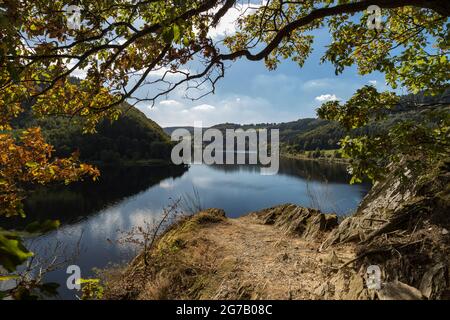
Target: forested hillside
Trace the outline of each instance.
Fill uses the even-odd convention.
[[[40,126],[48,142],[55,147],[57,156],[63,157],[79,150],[80,158],[84,161],[102,164],[148,164],[158,160],[169,161],[171,146],[170,139],[158,124],[148,118],[139,110],[127,104],[123,104],[119,108],[123,111],[117,121],[111,122],[105,119],[97,125],[97,133],[93,134],[88,133],[84,134],[80,123],[67,117],[47,117],[39,119],[34,118],[30,110],[22,114],[15,123],[15,128],[24,128],[34,126]]]
[[[312,118],[306,118],[290,122],[276,124],[274,123],[266,123],[243,125],[230,123],[226,123],[212,126],[220,130],[231,129],[244,129],[255,128],[280,129],[280,142],[291,151],[310,151],[318,149],[324,150],[337,149],[339,148],[338,142],[348,133],[336,122]],[[403,96],[400,103],[396,107],[389,111],[389,115],[385,120],[378,122],[374,122],[364,127],[352,131],[351,135],[372,134],[376,134],[387,131],[388,128],[402,120],[420,121],[429,115],[429,110],[428,105],[433,103],[433,110],[447,108],[450,103],[450,92],[449,90],[442,95],[434,97],[425,97],[421,94]],[[434,104],[441,103],[440,107]]]

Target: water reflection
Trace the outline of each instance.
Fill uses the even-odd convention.
[[[278,174],[279,175],[295,176],[306,179],[310,181],[348,183],[350,180],[350,176],[347,171],[345,165],[337,163],[303,160],[284,158],[280,158],[280,166]],[[260,173],[260,165],[248,165],[228,164],[226,165],[210,165],[211,168],[227,172],[245,171],[255,173]]]
[[[86,181],[65,186],[41,187],[34,191],[26,200],[24,204],[24,208],[27,215],[27,219],[5,219],[0,222],[5,226],[15,226],[15,228],[19,228],[31,221],[43,221],[47,219],[58,219],[64,224],[75,223],[116,203],[119,203],[128,197],[134,196],[163,181],[167,181],[179,177],[186,172],[188,168],[183,166],[168,166],[164,167],[109,167],[101,168],[101,175],[98,181],[94,182],[90,181]]]

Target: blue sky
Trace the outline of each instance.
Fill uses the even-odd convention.
[[[216,93],[195,101],[191,101],[183,97],[183,92],[176,92],[163,99],[158,100],[153,107],[143,104],[138,106],[145,114],[162,126],[193,126],[195,121],[201,121],[206,126],[227,122],[239,123],[286,122],[308,117],[316,117],[315,109],[328,99],[339,99],[344,101],[350,97],[357,89],[366,84],[372,83],[380,90],[386,89],[384,78],[382,74],[376,73],[363,77],[358,74],[356,68],[348,68],[342,75],[336,76],[332,64],[320,64],[320,59],[325,50],[325,45],[330,42],[330,37],[326,29],[314,32],[315,40],[313,52],[302,69],[294,62],[287,60],[281,63],[276,71],[268,71],[265,67],[263,62],[253,62],[242,59],[228,65],[225,76],[216,86]],[[218,39],[224,35],[233,32],[235,16],[232,12],[211,36]],[[141,94],[146,94],[144,89]]]

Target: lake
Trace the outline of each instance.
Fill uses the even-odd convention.
[[[215,207],[224,209],[228,217],[237,217],[248,212],[285,203],[293,203],[304,206],[317,208],[325,212],[335,212],[340,215],[348,214],[354,211],[371,186],[367,184],[348,185],[349,178],[344,165],[303,160],[280,159],[280,169],[277,175],[260,175],[260,167],[251,165],[193,165],[189,167],[166,167],[156,168],[146,167],[108,168],[103,169],[101,179],[97,183],[85,182],[65,187],[45,188],[36,191],[24,204],[29,220],[59,219],[63,223],[57,231],[29,240],[28,245],[40,258],[59,256],[63,267],[47,274],[46,280],[61,283],[59,298],[74,299],[77,292],[66,289],[65,259],[74,258],[70,263],[81,267],[82,277],[86,278],[93,275],[92,268],[103,268],[108,265],[126,262],[136,254],[136,248],[117,243],[121,231],[127,231],[136,226],[140,226],[161,214],[162,210],[176,200],[182,198],[186,208],[191,207],[186,199],[195,199],[195,204],[205,208]],[[7,221],[7,223],[21,223],[17,221]]]

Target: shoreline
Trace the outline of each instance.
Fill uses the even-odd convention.
[[[101,168],[104,167],[118,167],[116,166],[123,167],[162,167],[179,166],[174,164],[169,160],[157,159],[144,159],[146,160],[128,161],[120,161],[117,163],[107,163],[98,161],[94,161],[82,160],[85,162],[90,164]]]
[[[350,163],[351,159],[343,158],[337,158],[331,157],[329,158],[325,157],[311,158],[305,155],[301,154],[284,153],[280,153],[280,157],[286,158],[288,159],[303,160],[316,161],[325,162],[348,165]]]

